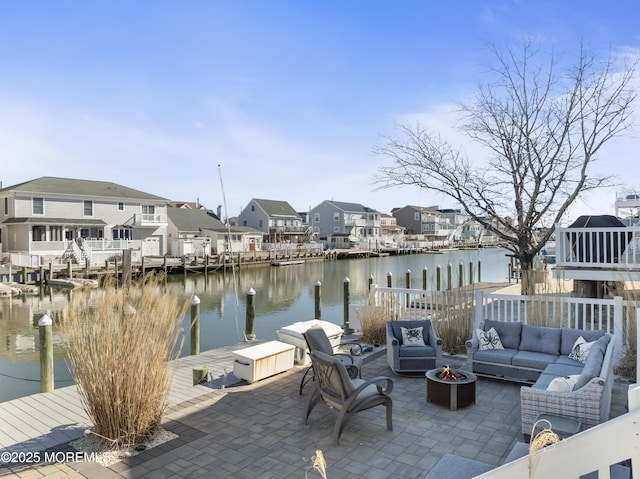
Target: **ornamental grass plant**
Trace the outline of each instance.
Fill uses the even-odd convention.
[[[177,296],[164,294],[156,276],[148,275],[143,279],[120,289],[109,279],[93,296],[81,295],[74,297],[67,307],[62,328],[68,360],[83,406],[95,428],[94,433],[114,446],[129,447],[145,440],[159,428],[174,374],[168,362],[178,357],[183,338],[181,324],[189,303],[180,306]]]
[[[377,306],[370,304],[363,304],[358,306],[357,310],[357,314],[361,324],[362,334],[362,342],[378,345],[386,344],[386,323],[389,315],[386,309],[382,306]]]

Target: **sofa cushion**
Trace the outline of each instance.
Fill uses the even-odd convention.
[[[571,359],[567,356],[563,355],[559,355],[561,356],[558,356],[554,364],[561,365],[569,366],[578,368],[581,372],[584,365],[584,363]]]
[[[519,351],[516,349],[504,349],[500,350],[491,350],[475,351],[473,355],[473,359],[477,361],[489,362],[508,365],[511,365],[512,359]]]
[[[413,358],[421,357],[419,358],[428,357],[436,357],[436,349],[431,346],[399,346],[398,353],[399,357],[415,357]]]
[[[597,341],[587,342],[581,335],[575,342],[571,352],[568,356],[568,358],[584,363],[588,356],[591,348]]]
[[[571,392],[573,389],[578,379],[579,375],[571,375],[567,376],[556,377],[552,380],[547,387],[547,390],[551,391],[560,392]]]
[[[520,351],[526,351],[537,352],[549,354],[556,356],[560,354],[561,329],[557,328],[523,325],[521,333]]]
[[[483,331],[482,329],[476,329],[476,335],[478,339],[478,348],[481,350],[487,350],[504,349],[503,345],[497,332],[495,328],[491,328],[487,331]]]
[[[601,372],[607,345],[608,345],[610,338],[607,334],[598,339],[592,347],[586,360],[582,372],[574,389],[575,390],[579,389],[588,383],[592,379],[600,375]]]
[[[409,328],[401,327],[402,341],[402,346],[412,347],[416,347],[425,346],[425,343],[423,339],[423,327]]]
[[[520,345],[522,325],[522,322],[509,322],[490,320],[485,320],[483,330],[487,331],[494,328],[500,337],[503,347],[507,349],[518,349]]]
[[[557,376],[566,376],[580,374],[583,372],[583,364],[576,361],[571,361],[575,364],[568,364],[560,363],[556,362],[547,366],[542,372],[546,374],[551,374]]]
[[[525,351],[520,350],[513,357],[511,365],[516,366],[537,369],[541,371],[554,362],[557,356],[541,352]]]
[[[555,379],[557,376],[550,374],[548,374],[542,373],[536,381],[531,387],[531,388],[535,389],[546,390],[553,379]]]
[[[595,341],[604,335],[604,331],[600,330],[588,330],[569,328],[562,328],[561,341],[560,354],[567,356],[569,355],[577,339],[581,336],[588,342]]]

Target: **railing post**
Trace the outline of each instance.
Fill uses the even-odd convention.
[[[389,272],[387,274],[387,287],[390,288],[392,287],[392,274],[393,273]]]
[[[247,292],[246,303],[246,317],[245,332],[245,336],[247,340],[253,340],[256,338],[255,331],[255,298],[256,292],[253,288],[249,288]]]
[[[428,269],[426,266],[423,269],[422,282],[422,288],[423,290],[427,290],[427,281],[428,273]]]
[[[449,292],[452,288],[452,264],[449,262],[447,266],[447,290],[449,290]]]
[[[469,285],[471,285],[474,283],[473,270],[473,263],[471,260],[469,263]]]
[[[349,323],[349,313],[350,293],[349,289],[350,281],[349,277],[345,277],[344,282],[344,325],[343,327],[345,334],[350,334],[353,332],[350,328]]]
[[[441,267],[439,264],[436,269],[436,290],[439,291],[441,290]]]
[[[478,272],[477,282],[480,283],[481,281],[481,260],[478,260],[477,272]]]
[[[484,320],[484,315],[483,311],[484,307],[483,300],[484,302],[484,292],[481,290],[477,290],[475,293],[475,300],[474,323],[474,332],[479,326],[480,322]],[[492,319],[491,317],[486,319]]]
[[[619,363],[622,356],[622,349],[624,345],[623,331],[624,331],[623,318],[623,306],[624,304],[623,297],[619,296],[615,296],[613,299],[614,303],[614,325],[613,333],[617,340],[615,345],[614,354],[614,365]]]
[[[408,269],[405,275],[405,285],[406,289],[411,289],[411,271],[412,270]],[[405,296],[405,308],[408,308],[410,303],[410,296],[408,292]]]
[[[372,275],[370,275],[368,281],[368,290],[370,291],[374,280],[374,276]]]
[[[459,283],[459,288],[462,288],[464,285],[464,265],[462,261],[461,261],[459,265],[459,278],[458,285]]]
[[[321,282],[318,280],[315,284],[314,293],[315,307],[315,311],[314,318],[320,320],[321,318],[321,309],[320,305],[321,295]]]
[[[54,390],[54,371],[52,333],[52,320],[46,313],[38,320],[39,332],[40,362],[40,392],[50,392]]]
[[[190,329],[191,333],[190,338],[190,355],[200,355],[200,300],[198,296],[194,295],[191,301],[191,324]]]

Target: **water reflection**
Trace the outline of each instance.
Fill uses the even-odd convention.
[[[343,303],[344,281],[348,276],[351,301],[355,303],[366,301],[370,276],[377,284],[387,285],[387,273],[391,273],[393,286],[405,287],[406,270],[411,270],[411,288],[421,288],[423,271],[426,266],[428,289],[435,289],[437,265],[441,267],[442,288],[446,287],[448,262],[452,265],[452,285],[459,283],[459,263],[463,264],[464,284],[469,283],[469,263],[473,264],[474,282],[477,281],[477,263],[482,262],[482,280],[490,282],[505,281],[508,261],[502,248],[453,252],[444,254],[425,254],[309,263],[277,267],[261,265],[244,267],[234,272],[170,276],[164,286],[166,294],[177,295],[181,301],[189,301],[195,293],[200,299],[201,351],[241,342],[244,338],[246,293],[249,288],[256,290],[255,303],[256,318],[255,332],[258,339],[265,340],[277,339],[276,331],[281,327],[297,321],[308,320],[314,318],[314,295],[316,282],[321,281],[321,318],[341,325],[343,321]],[[38,319],[47,312],[54,320],[54,351],[56,388],[70,384],[70,374],[64,361],[64,356],[56,326],[63,320],[63,311],[67,303],[78,295],[97,295],[99,290],[57,290],[43,289],[40,295],[17,298],[2,298],[0,302],[0,402],[39,391]],[[187,333],[182,352],[189,355],[189,337]],[[190,315],[188,311],[184,321],[184,330],[188,332]]]

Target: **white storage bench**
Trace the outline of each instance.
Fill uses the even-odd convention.
[[[296,346],[295,357],[296,364],[305,364],[310,363],[310,359],[307,353],[308,348],[305,340],[302,334],[312,327],[318,325],[323,328],[331,344],[334,349],[340,345],[341,339],[343,332],[342,327],[331,322],[316,319],[298,322],[281,328],[277,332],[277,336],[280,341]]]
[[[239,350],[232,351],[233,363],[233,373],[239,379],[243,379],[250,383],[266,378],[285,371],[293,367],[294,363],[294,358],[295,346],[277,341],[271,341]]]

